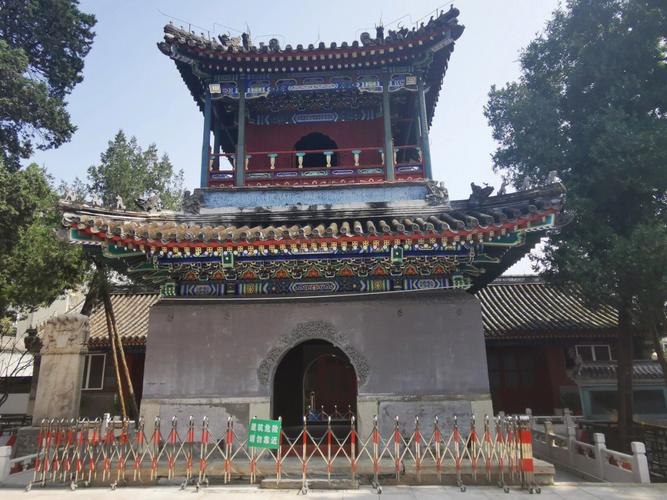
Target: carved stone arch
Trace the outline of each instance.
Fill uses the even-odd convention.
[[[279,338],[261,362],[257,370],[258,380],[264,385],[269,385],[272,381],[279,363],[288,351],[300,343],[310,340],[325,340],[340,348],[348,357],[355,370],[358,385],[362,386],[367,380],[369,369],[368,361],[359,351],[352,346],[348,338],[337,330],[331,322],[319,320],[300,323],[288,334]]]

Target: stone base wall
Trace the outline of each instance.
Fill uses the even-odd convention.
[[[438,394],[450,398],[465,395],[489,395],[489,387],[480,306],[476,298],[462,291],[445,290],[407,293],[395,292],[348,296],[277,299],[181,299],[163,300],[151,308],[144,380],[144,399],[204,397],[271,397],[273,378],[280,360],[291,348],[307,340],[320,339],[339,347],[349,358],[356,372],[359,394],[429,395]]]
[[[320,339],[339,347],[348,357],[356,372],[358,384],[358,422],[360,433],[370,432],[374,415],[378,415],[381,431],[392,428],[396,415],[406,425],[414,425],[414,416],[419,416],[424,425],[431,425],[436,414],[444,425],[451,425],[454,415],[459,416],[459,425],[468,425],[470,415],[475,414],[482,426],[484,413],[492,414],[480,306],[476,298],[462,291],[432,290],[414,293],[384,293],[350,296],[279,299],[177,299],[160,301],[151,311],[143,390],[142,413],[148,421],[157,416],[170,419],[174,414],[185,423],[191,414],[199,423],[205,415],[213,425],[225,425],[229,415],[240,425],[253,416],[270,418],[272,405],[273,378],[280,361],[290,349],[304,341]]]

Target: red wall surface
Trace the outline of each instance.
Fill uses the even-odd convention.
[[[269,152],[290,151],[294,150],[295,144],[303,137],[313,132],[317,132],[329,136],[337,145],[339,149],[348,148],[361,149],[367,147],[378,149],[383,148],[384,143],[383,124],[383,118],[378,118],[373,120],[340,122],[329,122],[297,124],[254,125],[248,124],[246,128],[246,153],[252,155],[249,165],[249,170],[264,169],[269,169],[269,158],[264,154],[260,155],[252,154],[258,152]],[[360,165],[380,165],[379,153],[373,152],[362,152],[360,159]],[[295,161],[293,155],[280,155],[276,162],[276,168],[295,168]],[[338,160],[338,166],[349,166],[353,164],[351,154],[341,153]]]
[[[511,346],[513,347],[487,347],[487,355],[494,412],[503,411],[510,413],[523,413],[526,408],[531,408],[536,415],[553,414],[554,390],[548,360],[548,352],[543,346],[527,347]]]

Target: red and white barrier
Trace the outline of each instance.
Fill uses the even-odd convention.
[[[258,448],[250,446],[245,432],[230,418],[221,436],[211,436],[207,417],[197,426],[192,416],[183,427],[174,416],[166,432],[160,419],[156,418],[151,432],[146,433],[143,420],[135,427],[126,421],[116,423],[102,420],[43,421],[38,438],[38,458],[32,483],[44,485],[48,483],[68,483],[73,487],[82,484],[105,484],[114,488],[120,484],[154,482],[160,477],[183,480],[183,485],[206,485],[212,477],[221,478],[225,484],[241,477],[255,485],[260,479],[275,477],[276,482],[288,479],[299,479],[304,490],[311,479],[327,479],[347,473],[354,480],[366,475],[379,490],[382,478],[392,477],[393,481],[440,482],[449,474],[463,491],[466,483],[496,483],[507,490],[509,484],[519,484],[533,491],[539,491],[535,484],[531,429],[527,417],[498,417],[493,423],[486,417],[481,434],[474,420],[462,431],[455,416],[450,431],[445,431],[438,417],[426,429],[417,418],[411,426],[404,426],[397,418],[390,433],[381,433],[376,418],[370,433],[364,438],[357,433],[355,418],[351,416],[347,430],[334,432],[330,417],[324,428],[321,422],[316,425],[304,418],[299,434],[290,436],[281,431],[278,449]]]

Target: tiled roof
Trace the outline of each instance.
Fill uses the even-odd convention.
[[[595,310],[585,307],[578,293],[546,284],[538,278],[501,278],[475,294],[481,302],[484,331],[487,339],[499,339],[590,336],[598,334],[609,336],[617,326],[617,312],[609,306]],[[138,294],[113,294],[111,298],[117,320],[118,330],[125,345],[142,345],[148,334],[149,308],[159,300],[159,294],[142,293]],[[91,315],[91,345],[101,346],[109,344],[103,307],[99,306]]]
[[[516,338],[533,336],[538,333],[551,336],[579,335],[583,332],[608,334],[617,327],[617,313],[614,308],[607,306],[592,308],[586,305],[576,289],[556,286],[545,283],[538,278],[515,277],[517,278],[500,278],[476,293],[481,303],[484,327],[487,338]]]
[[[309,206],[306,212],[299,206],[273,212],[262,208],[242,212],[222,212],[192,215],[169,212],[153,213],[113,210],[61,201],[64,227],[81,230],[106,239],[130,238],[136,244],[161,244],[189,242],[214,243],[252,243],[257,241],[300,240],[370,236],[397,238],[403,236],[463,238],[475,236],[483,240],[519,228],[525,228],[549,215],[560,213],[563,187],[557,183],[543,188],[491,197],[478,204],[472,204],[465,200],[439,205],[428,205],[422,201],[421,205],[391,207],[387,205],[337,209],[327,206]]]
[[[155,293],[141,293],[137,294],[112,294],[110,298],[115,316],[117,329],[124,345],[143,345],[147,336],[150,307],[159,300],[159,295]],[[92,347],[109,345],[108,334],[104,306],[100,303],[94,310],[90,317],[90,326],[91,330],[89,344]]]
[[[579,364],[574,373],[574,378],[578,380],[611,380],[615,382],[617,379],[617,361],[599,361],[597,362],[583,362]],[[663,376],[662,368],[657,361],[647,360],[633,360],[633,379],[637,381],[662,380]]]
[[[371,38],[367,32],[362,34],[361,41],[344,42],[339,45],[332,43],[328,46],[324,43],[280,47],[277,39],[271,40],[267,46],[261,42],[259,48],[251,45],[245,46],[234,38],[204,36],[170,24],[164,27],[164,41],[158,43],[159,50],[174,60],[183,79],[199,107],[203,110],[201,71],[211,75],[226,74],[243,74],[255,77],[275,73],[280,75],[327,70],[347,71],[381,69],[387,66],[401,67],[424,62],[426,53],[432,57],[424,70],[431,89],[427,96],[427,112],[429,125],[432,120],[438,97],[455,41],[463,34],[464,26],[458,24],[459,9],[450,8],[411,30],[404,28],[396,30],[387,30],[383,37]]]
[[[382,39],[379,32],[374,39],[367,33],[361,34],[360,41],[342,42],[340,46],[333,42],[328,46],[323,42],[306,46],[300,44],[294,47],[288,44],[282,49],[277,39],[272,39],[268,45],[262,42],[257,46],[252,45],[248,36],[248,46],[243,41],[243,36],[237,39],[223,35],[216,37],[198,35],[194,32],[168,24],[164,27],[164,41],[158,44],[159,49],[166,55],[173,56],[172,46],[181,48],[187,55],[203,57],[214,62],[226,61],[230,57],[243,62],[256,65],[263,63],[286,63],[306,65],[313,54],[328,53],[340,55],[334,59],[338,62],[349,51],[362,52],[361,60],[365,55],[374,56],[385,60],[392,54],[410,50],[414,47],[428,46],[439,36],[447,34],[457,39],[463,31],[463,26],[458,25],[457,20],[459,13],[458,9],[452,8],[446,12],[441,11],[437,17],[432,17],[428,22],[412,29],[402,28],[398,30],[382,30]],[[313,58],[319,65],[332,58]],[[355,60],[361,54],[355,54]]]

